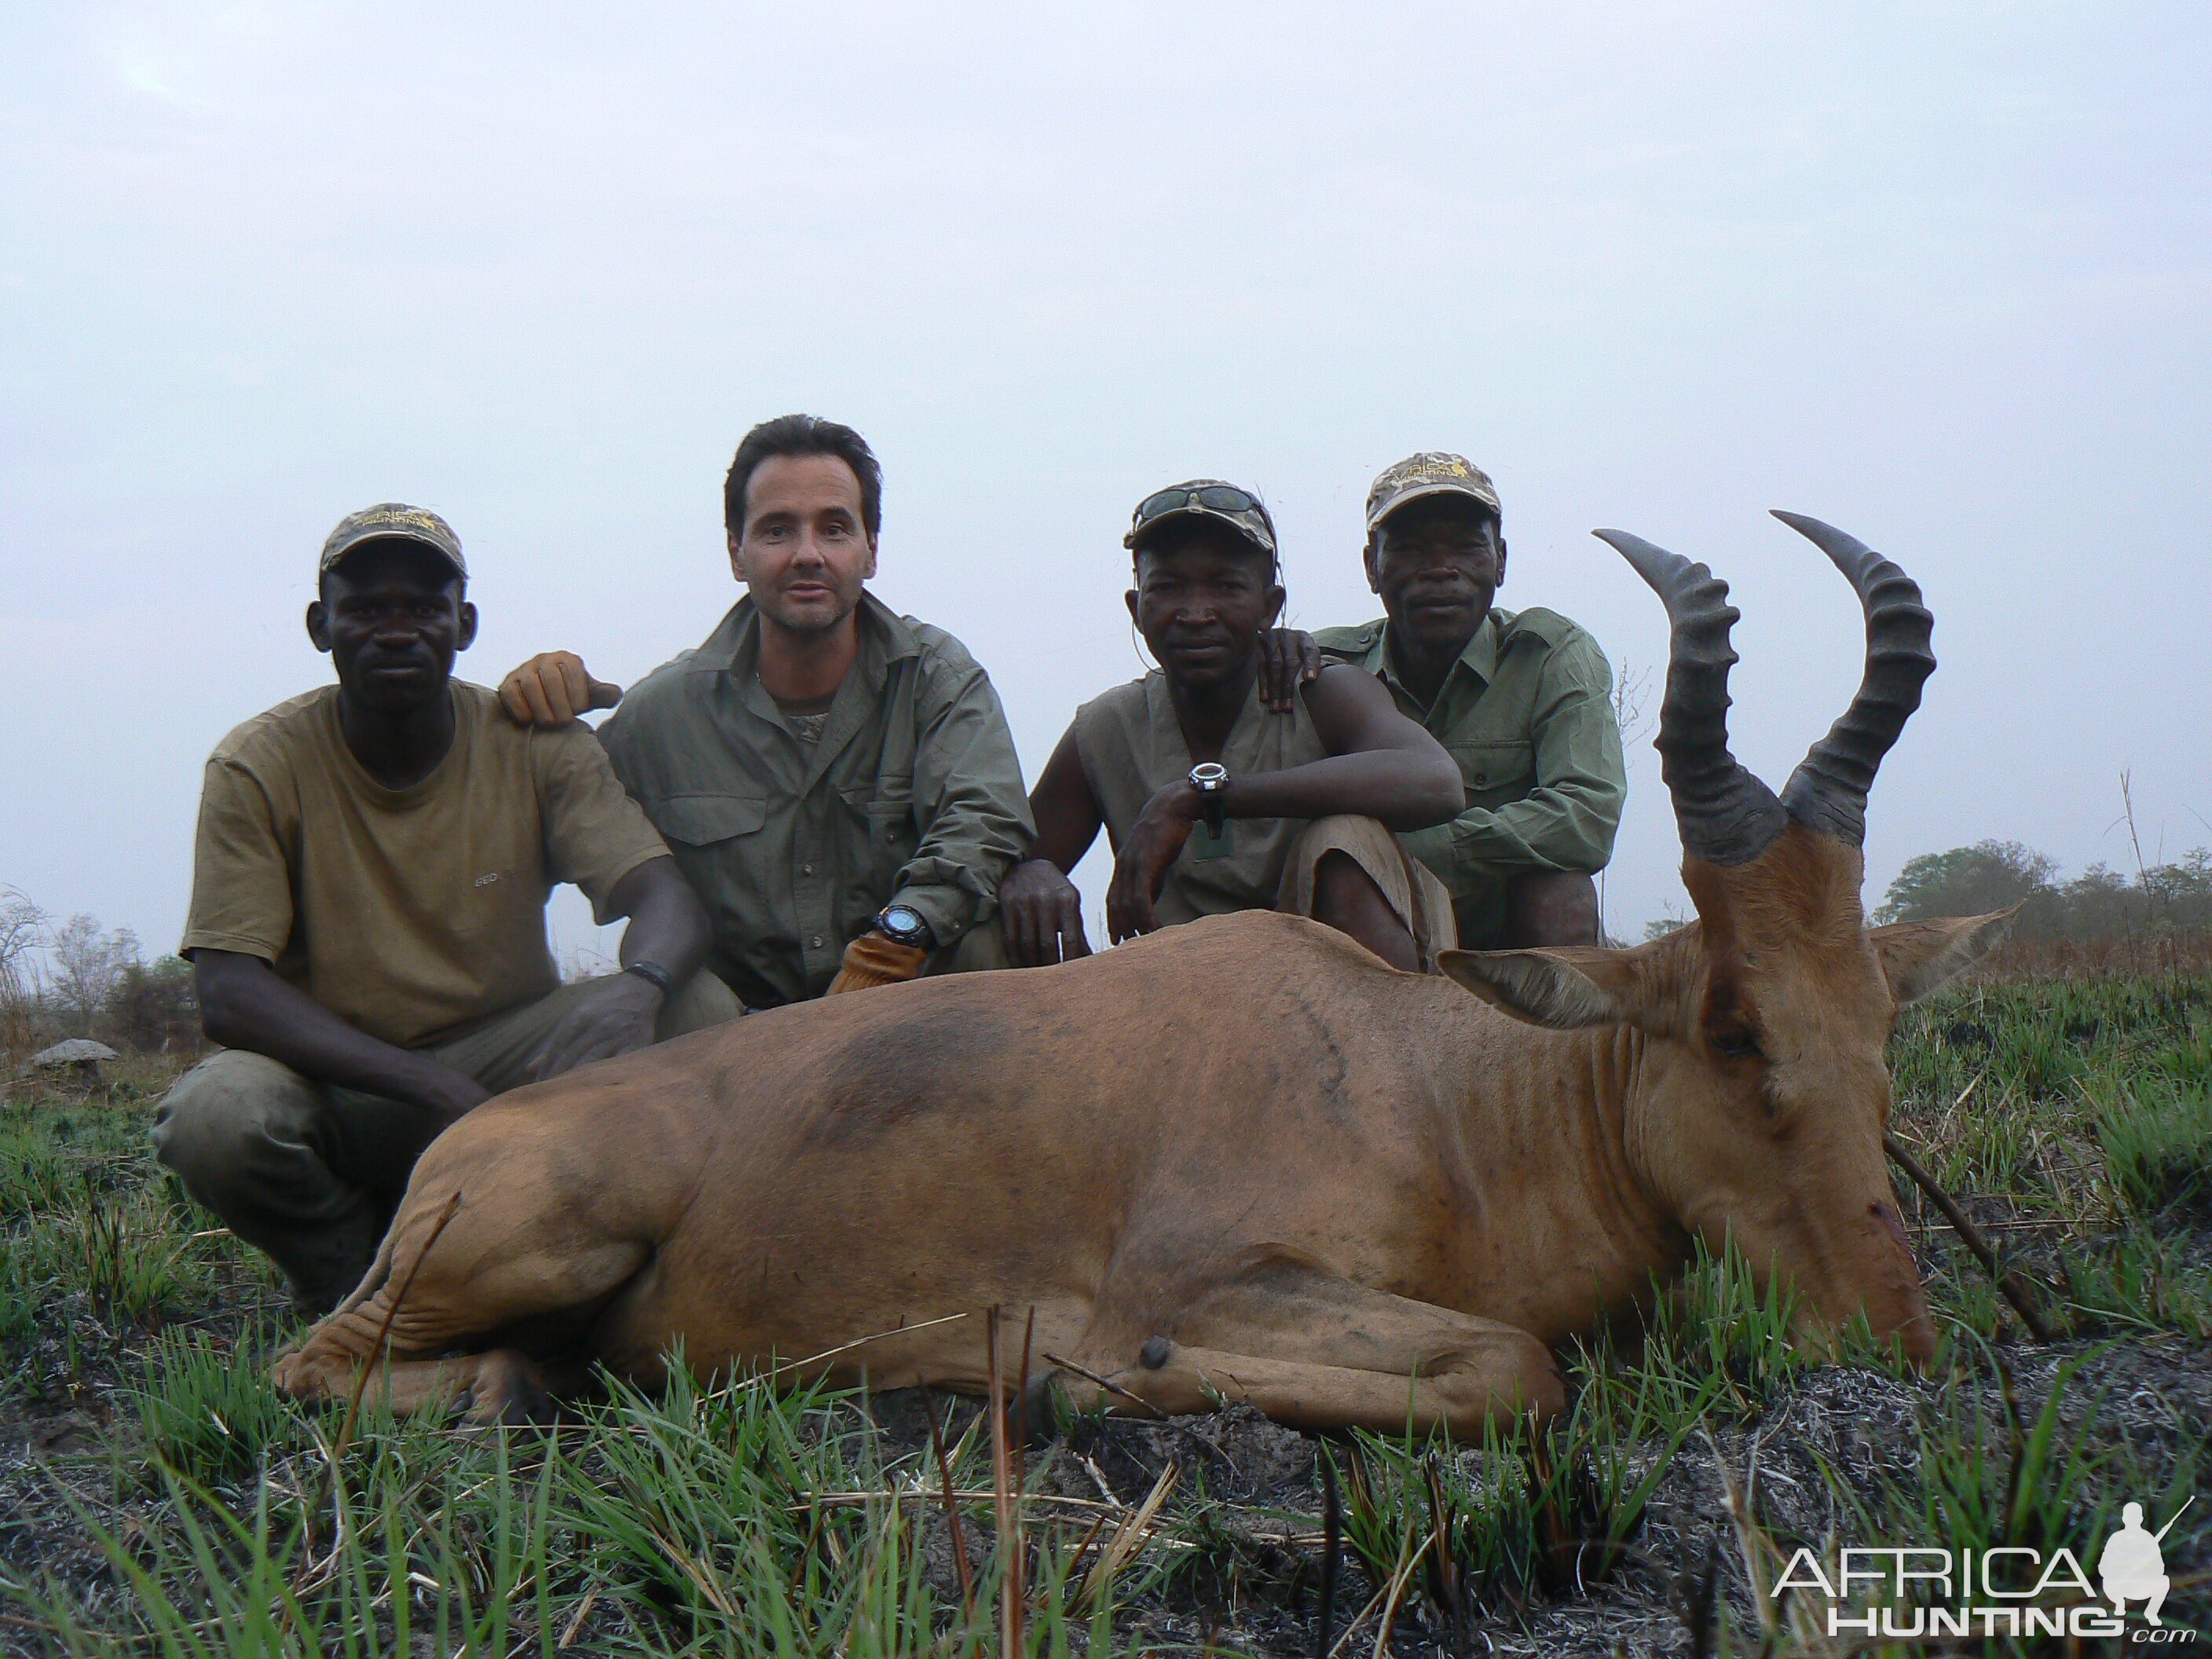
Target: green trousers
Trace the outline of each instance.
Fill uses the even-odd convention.
[[[291,1280],[297,1308],[310,1316],[326,1311],[353,1290],[368,1267],[420,1155],[441,1126],[429,1112],[409,1103],[315,1081],[266,1056],[243,1050],[222,1050],[200,1062],[179,1079],[161,1103],[151,1134],[156,1158],[179,1176],[189,1195],[220,1217],[236,1236],[267,1253]],[[529,1082],[531,1067],[558,1022],[598,981],[588,980],[564,985],[545,997],[487,1018],[421,1050],[497,1094]],[[734,1018],[743,1012],[735,996],[713,974],[702,970],[665,1003],[656,1027],[657,1042]]]

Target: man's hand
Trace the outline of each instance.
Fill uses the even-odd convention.
[[[547,1040],[532,1074],[538,1081],[557,1076],[582,1065],[637,1050],[652,1044],[664,999],[659,989],[640,975],[619,973],[606,979],[575,1004],[562,1018]]]
[[[499,696],[510,718],[519,724],[550,727],[562,726],[588,710],[610,709],[618,705],[624,692],[619,685],[591,678],[580,658],[568,651],[539,653],[510,672],[498,688]]]
[[[203,948],[194,953],[194,982],[204,1033],[213,1042],[268,1056],[311,1079],[397,1102],[434,1117],[441,1131],[491,1096],[477,1080],[424,1053],[400,1048],[361,1031],[276,975],[268,961],[254,955]]]
[[[1014,866],[999,884],[1000,927],[1010,961],[1017,967],[1042,967],[1091,954],[1082,925],[1079,890],[1059,868],[1045,859],[1031,859]]]
[[[1300,688],[1318,676],[1324,663],[1312,635],[1299,629],[1278,628],[1263,634],[1259,653],[1258,690],[1263,707],[1274,713],[1291,712]]]
[[[1110,939],[1115,943],[1158,928],[1154,902],[1202,810],[1200,792],[1186,778],[1163,787],[1147,803],[1119,849],[1107,899],[1107,923]]]
[[[491,1091],[470,1076],[434,1062],[428,1062],[435,1070],[410,1093],[410,1103],[423,1107],[441,1118],[441,1133],[492,1096]]]

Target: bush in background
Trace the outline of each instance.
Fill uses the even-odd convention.
[[[2132,878],[2100,862],[2069,881],[2058,881],[2057,862],[2019,842],[1985,840],[1972,846],[1914,857],[1892,882],[1874,920],[1883,922],[1983,914],[2021,904],[2014,936],[2027,940],[2093,940],[2186,935],[2212,930],[2212,849],[2197,848],[2175,862],[2145,867]]]

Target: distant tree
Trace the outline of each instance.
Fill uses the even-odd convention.
[[[1883,922],[1980,915],[2025,902],[2021,929],[2033,932],[2051,931],[2058,908],[2052,881],[2057,868],[2053,860],[2016,842],[1984,841],[1972,846],[1911,858],[1889,887],[1874,920]]]
[[[0,1052],[13,1060],[34,1047],[37,979],[34,953],[46,940],[47,914],[17,889],[0,887]]]
[[[1992,841],[1911,859],[1891,885],[1874,919],[1890,921],[1984,914],[2018,903],[2023,906],[2014,933],[2027,939],[2117,939],[2212,929],[2212,849],[2197,848],[2173,863],[2145,867],[2133,878],[2100,861],[2069,880],[2058,881],[2054,860],[2017,842]]]
[[[123,1048],[149,1053],[188,1053],[200,1045],[200,1030],[191,964],[175,957],[163,957],[149,964],[134,959],[125,965],[105,1000],[99,1029],[103,1038]]]
[[[95,918],[79,913],[53,932],[50,950],[52,968],[50,998],[71,1036],[88,1036],[128,968],[143,963],[142,949],[135,933],[127,928],[104,934]]]

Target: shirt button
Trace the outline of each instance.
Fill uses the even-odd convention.
[[[823,947],[824,940],[822,935],[815,935],[811,937],[809,943],[811,947],[818,949]]]
[[[800,867],[801,874],[811,876],[815,872],[815,866],[811,863],[805,863]]]

